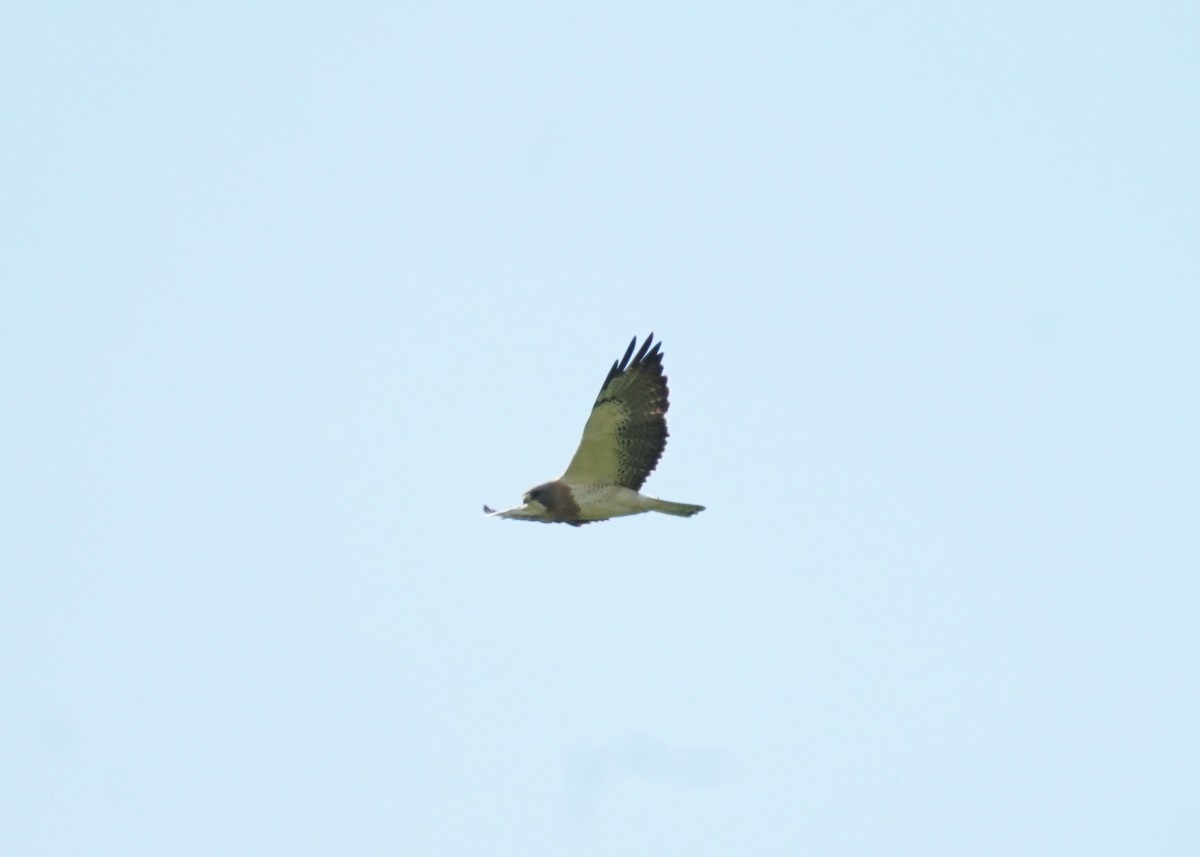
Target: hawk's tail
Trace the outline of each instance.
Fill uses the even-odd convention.
[[[652,510],[672,515],[684,517],[689,517],[704,510],[705,506],[674,502],[656,499],[652,499],[650,505]]]

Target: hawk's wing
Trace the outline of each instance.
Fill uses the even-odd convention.
[[[638,490],[656,466],[664,450],[668,434],[665,419],[668,403],[667,378],[663,375],[661,343],[652,344],[653,334],[649,335],[631,361],[636,343],[635,336],[621,360],[614,363],[601,389],[585,427],[579,448],[561,478],[565,483],[614,484]]]

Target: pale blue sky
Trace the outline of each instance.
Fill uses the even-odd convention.
[[[1194,3],[1044,4],[553,4],[37,3],[8,10],[0,38],[5,156],[1,161],[0,852],[6,855],[1087,855],[1200,854],[1200,453],[1200,13]],[[647,492],[709,507],[693,520],[648,515],[578,529],[483,519],[480,504],[507,505],[566,465],[602,376],[631,335],[661,336],[672,390],[671,442]]]

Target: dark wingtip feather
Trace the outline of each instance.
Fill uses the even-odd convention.
[[[623,371],[627,368],[630,358],[633,353],[637,340],[635,335],[632,339],[624,355],[620,361],[620,370]]]
[[[613,379],[627,371],[636,369],[643,365],[661,364],[662,356],[661,350],[662,341],[654,342],[654,335],[652,331],[645,339],[635,355],[634,350],[637,345],[637,336],[633,337],[625,353],[619,361],[615,361],[600,388],[601,395]]]
[[[643,342],[641,347],[638,351],[632,365],[636,367],[643,362],[650,348],[653,334]]]

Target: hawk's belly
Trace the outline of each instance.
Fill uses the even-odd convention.
[[[635,514],[650,510],[644,497],[637,492],[625,487],[609,485],[568,485],[579,508],[579,520],[602,520],[608,518]]]

